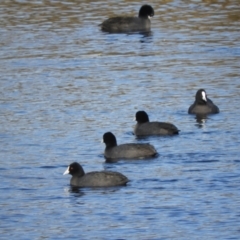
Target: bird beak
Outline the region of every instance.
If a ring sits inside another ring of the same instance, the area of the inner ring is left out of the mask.
[[[207,97],[205,92],[202,92],[202,98],[206,103],[207,101]]]
[[[69,174],[69,166],[63,174],[64,175]]]

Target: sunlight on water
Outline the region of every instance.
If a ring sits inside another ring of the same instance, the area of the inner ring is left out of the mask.
[[[107,18],[121,14],[137,16],[141,3],[134,1],[114,1],[102,2],[80,1],[0,1],[0,45],[1,73],[0,90],[1,181],[0,188],[1,237],[5,238],[30,239],[48,238],[109,239],[176,239],[202,238],[209,239],[239,239],[240,234],[238,221],[240,201],[239,142],[239,98],[240,78],[239,65],[240,55],[239,38],[240,4],[238,0],[172,1],[151,1],[155,13],[150,34],[107,34],[100,31],[99,24]],[[69,186],[70,176],[62,175],[68,164],[75,161],[81,162],[86,172],[102,170],[120,171],[130,179],[128,186],[108,189],[75,189]],[[105,145],[100,143],[103,134],[110,130],[116,135],[118,143],[137,142],[151,142],[160,154],[157,158],[144,161],[122,161],[112,164],[106,163],[103,154]],[[134,117],[137,110],[145,110],[149,115],[151,121],[165,121],[174,123],[181,131],[178,137],[152,137],[138,139],[133,136]],[[205,88],[209,98],[220,107],[220,114],[208,116],[204,121],[187,114],[188,107],[193,103],[198,88]]]

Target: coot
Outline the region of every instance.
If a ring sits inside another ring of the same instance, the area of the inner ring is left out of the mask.
[[[139,159],[153,157],[157,155],[157,152],[153,146],[147,143],[129,143],[118,145],[117,144],[116,138],[113,133],[109,132],[108,132],[103,135],[103,141],[106,145],[105,152],[104,150],[104,155],[107,160],[110,159]]]
[[[148,114],[144,111],[138,111],[135,116],[136,118],[137,123],[134,128],[134,134],[138,136],[157,135],[174,135],[178,134],[180,130],[174,125],[172,123],[162,122],[150,122],[149,119]]]
[[[79,163],[75,162],[71,164],[70,164],[67,169],[63,174],[63,175],[67,174],[71,174],[72,176],[70,183],[72,186],[81,187],[110,187],[115,186],[126,185],[128,181],[129,181],[127,177],[122,174],[118,172],[108,171],[97,171],[86,173],[84,171],[82,167]]]
[[[151,23],[150,18],[154,16],[154,12],[153,8],[149,5],[144,5],[140,8],[138,17],[131,17],[123,16],[113,17],[106,20],[101,24],[100,24],[102,31],[108,32],[111,33],[120,33],[141,32],[149,32],[151,28]]]
[[[219,108],[208,98],[205,90],[204,89],[200,89],[196,92],[195,101],[190,107],[189,106],[188,113],[191,114],[201,115],[214,114],[219,113]]]

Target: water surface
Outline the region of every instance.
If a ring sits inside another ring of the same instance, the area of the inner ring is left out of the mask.
[[[38,239],[42,238],[55,239],[199,239],[239,239],[240,235],[240,168],[239,145],[240,125],[239,121],[240,57],[239,35],[240,25],[240,4],[238,0],[178,1],[151,1],[155,10],[151,34],[108,34],[101,32],[98,25],[108,17],[120,14],[136,15],[142,3],[134,1],[110,1],[106,2],[76,1],[0,1],[0,56],[1,64],[0,97],[1,175],[0,192],[0,231],[2,239]],[[80,162],[86,171],[105,170],[120,171],[131,180],[126,187],[103,189],[73,189],[69,186],[70,176],[61,176],[67,165],[74,161]],[[105,131],[113,131],[119,143],[132,142],[151,142],[159,152],[158,158],[144,161],[120,161],[114,164],[105,163],[103,156],[104,146],[100,142]],[[174,123],[181,131],[178,137],[151,137],[137,140],[132,133],[134,124],[133,118],[137,110],[146,110],[151,120],[168,121]],[[199,123],[193,116],[187,114],[187,109],[194,100],[195,93],[200,88],[205,88],[209,97],[219,106],[221,112]]]

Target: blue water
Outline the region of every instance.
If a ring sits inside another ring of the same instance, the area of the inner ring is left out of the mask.
[[[240,122],[239,92],[240,86],[239,1],[173,1],[167,2],[151,1],[156,13],[152,21],[152,32],[150,36],[101,33],[98,24],[111,15],[129,13],[136,16],[141,3],[120,1],[97,2],[68,0],[70,1],[20,1],[0,3],[0,144],[1,148],[0,155],[0,239],[195,239],[240,239],[240,217]],[[75,161],[81,163],[85,171],[105,170],[120,171],[131,180],[126,187],[99,189],[76,189],[69,186],[70,176],[62,175],[69,164]],[[120,161],[114,164],[106,163],[103,156],[104,146],[101,142],[102,134],[111,130],[116,136],[119,144],[129,142],[149,142],[154,145],[159,153],[158,157],[150,160],[130,161]],[[179,136],[136,139],[133,134],[134,116],[137,110],[146,110],[151,120],[168,121],[174,123],[181,131]],[[205,88],[208,95],[220,109],[220,114],[210,116],[205,122],[197,122],[194,116],[186,114],[188,107],[193,103],[195,94],[199,88]]]

